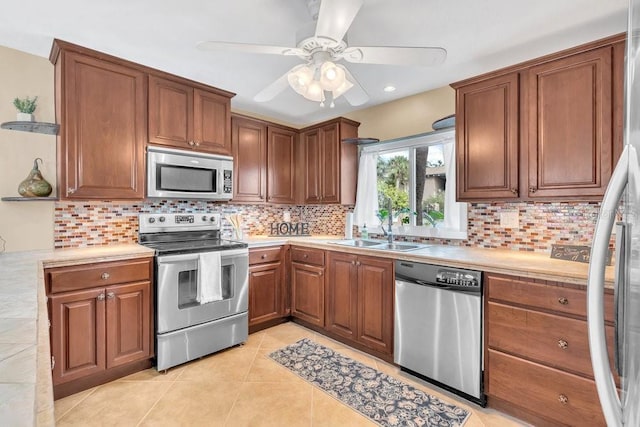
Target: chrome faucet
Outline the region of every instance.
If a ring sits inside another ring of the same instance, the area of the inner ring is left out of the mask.
[[[384,236],[386,236],[389,244],[392,245],[394,240],[393,239],[392,224],[393,220],[392,213],[392,209],[393,203],[391,198],[389,198],[388,201],[388,231],[384,229],[384,225],[381,225],[381,226]]]

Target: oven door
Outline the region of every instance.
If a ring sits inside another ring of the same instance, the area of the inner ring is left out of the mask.
[[[222,300],[201,304],[197,300],[198,253],[157,256],[157,313],[157,334],[172,331],[226,317],[235,314],[247,311],[248,307],[248,249],[235,249],[221,251]]]

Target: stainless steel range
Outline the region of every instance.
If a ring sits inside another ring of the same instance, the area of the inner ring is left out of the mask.
[[[220,239],[220,215],[209,213],[190,214],[139,214],[139,244],[155,249],[156,335],[157,369],[163,370],[246,341],[248,336],[248,248],[246,243]]]

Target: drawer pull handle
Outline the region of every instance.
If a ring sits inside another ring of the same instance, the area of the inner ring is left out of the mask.
[[[266,259],[267,258],[266,254],[264,254],[260,257],[263,259]]]
[[[563,404],[564,405],[568,404],[568,397],[566,395],[562,394],[561,393],[558,397],[559,402]]]
[[[303,258],[307,259],[305,258],[308,258],[308,254],[304,254],[303,257]]]
[[[104,280],[106,280],[110,278],[110,274],[106,272],[104,272],[103,274],[102,272],[101,278]]]
[[[568,342],[562,339],[558,340],[558,347],[564,350],[566,350],[568,347]]]
[[[105,299],[105,295],[106,294],[102,293],[98,295],[96,299],[99,301],[104,301]]]
[[[558,299],[558,303],[560,303],[562,305],[567,305],[568,303],[568,299],[565,297],[559,297]]]
[[[107,299],[114,299],[115,297],[115,293],[113,292],[108,292],[107,295]]]

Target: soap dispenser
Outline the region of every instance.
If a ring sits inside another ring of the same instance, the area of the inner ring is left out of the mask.
[[[367,239],[369,238],[369,234],[366,225],[366,223],[364,223],[362,228],[361,231],[361,239]]]

